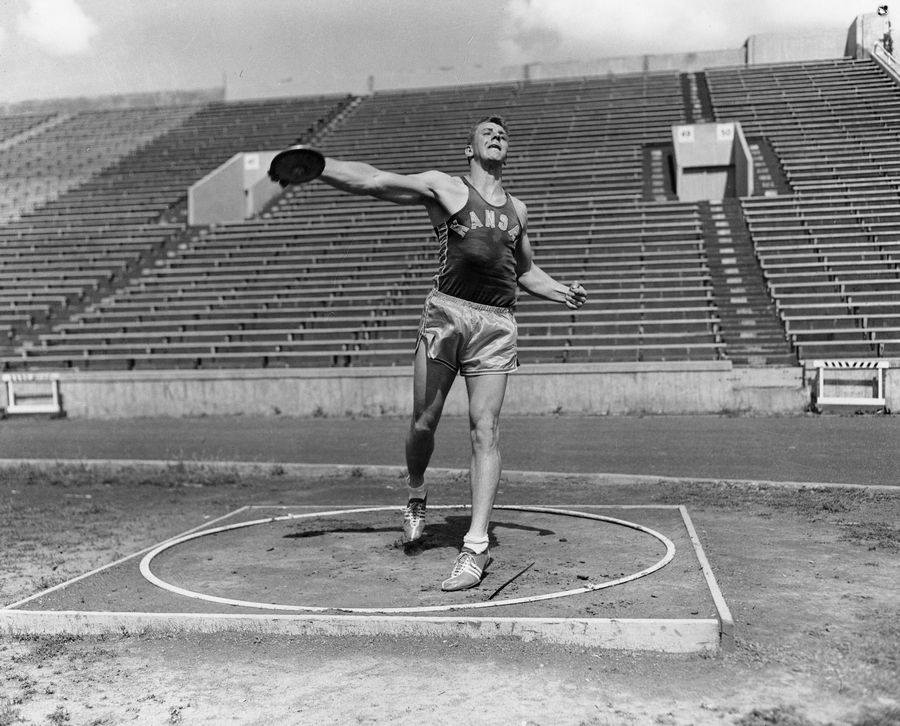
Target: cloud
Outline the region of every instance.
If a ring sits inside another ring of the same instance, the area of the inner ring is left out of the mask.
[[[28,0],[28,10],[18,17],[18,30],[21,35],[35,42],[51,55],[65,56],[82,54],[89,50],[91,40],[98,31],[98,26],[91,18],[87,16],[75,0]]]
[[[780,31],[795,32],[818,27],[848,28],[856,15],[875,11],[875,0],[819,0],[815,3],[756,0],[749,4],[742,0],[691,0],[677,3],[670,0],[642,0],[638,3],[603,0],[506,0],[506,12],[511,21],[502,47],[512,61],[522,61],[549,57],[605,57],[660,52],[676,52],[737,47],[751,34]]]
[[[669,0],[643,0],[639,3],[608,2],[595,0],[507,0],[507,11],[512,20],[510,34],[503,48],[521,57],[541,58],[549,55],[574,57],[579,56],[605,57],[653,52],[664,47],[673,51],[682,39],[691,49],[728,46],[720,37],[728,26],[722,0],[694,0],[690,3],[673,3]]]

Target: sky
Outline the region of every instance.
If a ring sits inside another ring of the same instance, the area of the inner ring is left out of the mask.
[[[227,86],[243,95],[297,95],[365,92],[371,76],[377,89],[411,86],[419,75],[444,75],[450,83],[461,68],[482,70],[488,76],[498,68],[537,62],[581,61],[615,56],[739,48],[750,34],[848,28],[857,14],[875,12],[883,0],[583,0],[0,0],[0,104],[35,99],[209,88]]]

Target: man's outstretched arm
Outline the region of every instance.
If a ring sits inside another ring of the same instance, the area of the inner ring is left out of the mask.
[[[410,175],[404,175],[381,170],[367,163],[341,160],[326,157],[325,167],[319,179],[333,187],[352,194],[371,196],[399,204],[425,204],[439,200],[442,189],[452,182],[449,176],[441,172],[431,171]]]

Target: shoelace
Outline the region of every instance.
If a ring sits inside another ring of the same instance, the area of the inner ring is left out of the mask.
[[[406,520],[413,521],[421,519],[425,516],[426,509],[426,505],[424,501],[418,501],[412,500],[408,502],[404,515]]]
[[[458,556],[455,562],[451,573],[451,577],[456,577],[466,570],[476,576],[480,576],[480,569],[476,562],[474,554],[467,552],[461,552]]]

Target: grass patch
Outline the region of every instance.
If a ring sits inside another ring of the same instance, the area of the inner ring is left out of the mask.
[[[8,698],[2,697],[4,698],[0,698],[0,726],[11,726],[21,720],[20,715],[20,709],[15,706]]]
[[[852,522],[838,522],[841,529],[839,540],[866,546],[871,550],[881,550],[891,553],[900,552],[900,528],[890,523],[884,522]]]
[[[770,516],[774,512],[794,513],[812,523],[822,521],[836,524],[842,527],[844,540],[862,544],[873,543],[891,552],[900,547],[900,530],[894,524],[900,505],[900,489],[893,491],[847,488],[813,487],[789,488],[763,484],[728,482],[701,483],[676,482],[663,485],[659,494],[652,498],[660,503],[688,505],[700,509],[713,509],[753,511],[759,516]]]
[[[80,638],[74,635],[49,635],[40,637],[24,654],[14,657],[13,661],[20,663],[29,663],[42,666],[54,659],[69,655],[69,645]]]
[[[895,726],[900,723],[900,707],[894,706],[875,709],[867,709],[853,722],[851,726]]]
[[[800,714],[794,706],[787,707],[779,706],[768,709],[755,709],[746,714],[736,721],[737,726],[822,726]]]
[[[71,717],[67,709],[61,705],[58,705],[54,711],[47,715],[47,719],[49,722],[58,726],[62,724],[70,723]]]

